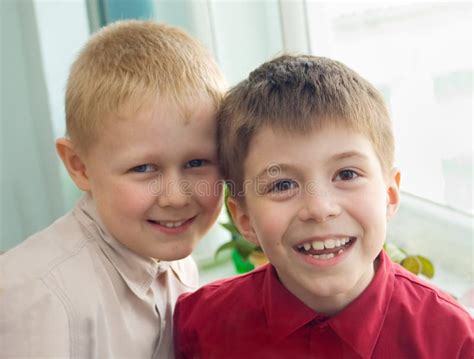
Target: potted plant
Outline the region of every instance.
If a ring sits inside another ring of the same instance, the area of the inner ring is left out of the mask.
[[[226,186],[225,195],[225,206],[229,221],[221,224],[225,229],[229,231],[231,235],[231,239],[227,242],[223,244],[216,250],[215,258],[223,251],[228,250],[232,250],[232,257],[237,273],[246,273],[263,264],[269,262],[260,246],[253,244],[244,239],[235,225],[230,214],[227,204],[227,199],[229,195],[229,191]],[[384,248],[391,260],[401,265],[406,269],[416,275],[423,275],[428,278],[434,277],[434,267],[431,261],[426,257],[419,255],[409,254],[403,249],[392,243],[385,243]]]

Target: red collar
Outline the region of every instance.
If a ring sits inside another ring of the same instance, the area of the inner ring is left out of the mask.
[[[383,250],[378,258],[379,262],[378,268],[372,281],[362,294],[335,316],[329,318],[322,314],[315,312],[287,290],[278,279],[274,266],[268,265],[262,269],[266,271],[263,286],[263,301],[266,319],[269,330],[274,333],[278,340],[283,339],[313,320],[329,325],[336,334],[349,345],[362,357],[370,357],[376,343],[386,315],[394,288],[394,275],[391,261]]]

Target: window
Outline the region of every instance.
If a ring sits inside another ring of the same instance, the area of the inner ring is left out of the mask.
[[[404,191],[465,212],[474,213],[472,198],[473,168],[472,127],[473,66],[472,59],[472,5],[467,2],[418,3],[392,4],[375,3],[365,4],[320,3],[308,2],[307,20],[310,28],[311,49],[314,54],[327,56],[340,60],[366,77],[382,91],[390,107],[397,142],[396,161],[402,172],[402,187]]]
[[[473,169],[472,124],[473,74],[472,51],[472,4],[467,2],[413,3],[323,3],[306,1],[306,13],[300,20],[307,28],[309,47],[313,54],[332,57],[351,67],[373,83],[382,92],[390,109],[396,140],[396,164],[402,171],[402,202],[399,212],[389,225],[388,238],[413,253],[420,253],[432,259],[438,269],[433,282],[459,298],[473,285],[472,263],[473,203],[472,199]]]
[[[38,41],[41,47],[41,55],[44,66],[44,73],[48,97],[51,124],[53,129],[53,139],[65,136],[65,114],[64,105],[66,84],[70,67],[81,47],[89,37],[89,30],[86,3],[82,1],[62,2],[38,0],[33,1],[36,13]],[[63,165],[58,161],[60,179],[62,187],[61,197],[64,209],[68,210],[73,206],[81,194],[69,176]],[[61,31],[67,27],[68,31]]]

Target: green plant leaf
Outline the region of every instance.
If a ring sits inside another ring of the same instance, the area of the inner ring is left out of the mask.
[[[264,253],[263,249],[259,246],[256,246],[255,251],[258,252]]]
[[[247,260],[249,256],[257,247],[257,246],[240,237],[232,242],[236,243],[235,248],[239,253],[244,260]]]
[[[419,260],[417,256],[407,256],[401,263],[402,266],[409,271],[417,275],[421,272],[422,266],[422,264],[420,260]]]
[[[387,253],[392,260],[393,261],[400,264],[405,268],[411,272],[417,275],[422,274],[428,278],[433,278],[435,272],[433,263],[427,258],[423,256],[417,255],[410,255],[403,249],[394,244],[390,243],[385,243],[384,248]]]
[[[231,249],[235,249],[244,260],[247,260],[250,254],[254,251],[259,250],[259,247],[258,247],[244,239],[239,235],[236,239],[228,241],[220,246],[216,251],[215,256],[215,260],[219,254],[223,251]]]
[[[233,223],[221,223],[219,224],[231,233],[231,234],[236,236],[239,235],[240,235],[240,233],[237,228]]]
[[[422,266],[421,270],[422,271],[420,272],[428,278],[433,278],[435,272],[434,271],[434,267],[431,261],[425,257],[419,255],[417,256],[416,256],[420,262]]]
[[[390,243],[384,243],[384,248],[387,253],[393,262],[398,263],[400,264],[407,256],[406,252],[402,251],[399,247],[394,244]]]
[[[406,255],[404,256],[409,256],[409,254],[406,250],[402,248],[397,246],[398,249],[404,254]]]
[[[223,244],[216,250],[214,258],[217,259],[218,256],[220,252],[230,249],[232,249],[236,247],[236,241],[232,240],[229,241]]]

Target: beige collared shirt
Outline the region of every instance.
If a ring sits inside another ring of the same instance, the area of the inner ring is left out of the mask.
[[[175,302],[180,293],[196,289],[198,283],[197,270],[194,262],[190,257],[174,262],[161,262],[136,255],[109,235],[100,221],[93,201],[89,195],[85,195],[73,210],[44,230],[30,237],[21,244],[0,256],[0,358],[49,358],[53,357],[82,358],[173,358],[172,337],[172,317]]]

